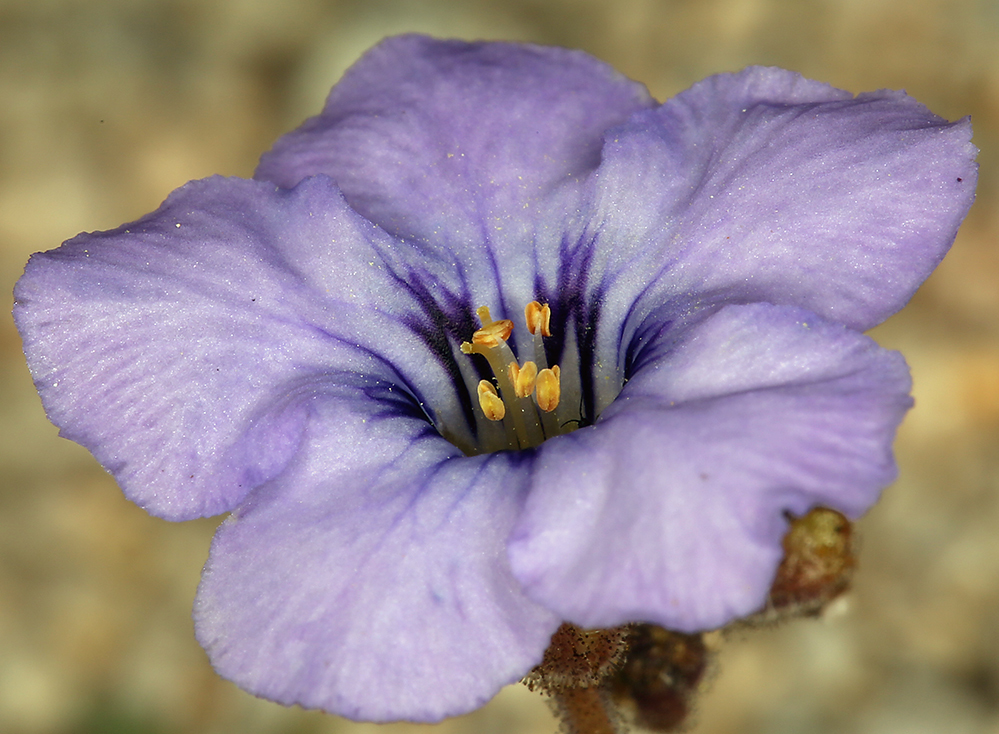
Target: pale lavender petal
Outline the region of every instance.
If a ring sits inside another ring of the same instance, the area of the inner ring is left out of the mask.
[[[154,514],[176,520],[231,510],[250,489],[278,473],[297,448],[306,417],[301,402],[316,385],[339,379],[338,373],[362,373],[392,379],[434,418],[433,405],[462,414],[455,396],[455,381],[427,340],[436,338],[415,287],[399,285],[420,280],[394,254],[396,241],[352,212],[328,179],[316,178],[289,192],[263,182],[216,178],[191,183],[175,192],[156,213],[114,231],[79,236],[57,250],[33,256],[17,286],[15,313],[30,367],[49,416],[65,436],[87,447],[118,481],[128,497]],[[440,280],[433,258],[406,250],[419,261],[424,281]]]
[[[319,395],[312,402],[304,447],[281,476],[261,488],[223,524],[215,538],[195,606],[196,632],[218,672],[253,693],[282,703],[322,709],[354,719],[432,721],[473,710],[538,663],[560,618],[526,598],[510,572],[504,542],[522,505],[528,481],[522,457],[508,453],[466,458],[421,421],[383,412],[371,399],[338,395]]]
[[[630,81],[596,58],[577,51],[509,43],[466,43],[409,35],[387,39],[363,56],[332,90],[323,112],[283,138],[261,160],[256,176],[288,187],[316,172],[331,175],[355,209],[393,234],[451,251],[468,271],[470,279],[506,279],[500,297],[534,288],[533,274],[551,275],[565,220],[579,203],[551,204],[556,190],[573,184],[599,165],[604,131],[654,103],[642,84]],[[537,247],[552,248],[539,256]]]
[[[618,299],[681,297],[689,301],[769,302],[805,307],[825,317],[863,330],[876,324],[902,307],[947,251],[973,199],[977,172],[969,120],[948,123],[902,92],[884,91],[853,96],[785,70],[758,67],[707,78],[655,110],[638,113],[625,125],[609,133],[602,164],[596,174],[595,248],[622,292]]]
[[[891,450],[895,429],[910,405],[908,369],[899,354],[883,350],[864,336],[799,309],[761,304],[727,307],[684,334],[663,337],[668,346],[660,355],[640,356],[635,375],[595,425],[544,443],[534,465],[532,493],[510,543],[511,566],[530,597],[583,626],[604,627],[642,619],[685,631],[716,627],[761,608],[782,553],[780,540],[786,528],[785,511],[800,514],[815,505],[826,505],[855,518],[871,505],[896,472]]]

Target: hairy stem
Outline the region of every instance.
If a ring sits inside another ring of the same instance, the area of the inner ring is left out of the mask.
[[[553,694],[555,704],[561,716],[567,734],[618,734],[607,706],[606,698],[597,687],[565,689]]]

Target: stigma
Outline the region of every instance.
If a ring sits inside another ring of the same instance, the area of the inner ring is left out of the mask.
[[[484,356],[493,374],[493,380],[479,380],[475,391],[481,416],[490,422],[502,424],[504,438],[501,445],[477,447],[483,452],[494,450],[531,448],[564,431],[559,420],[558,409],[562,401],[561,372],[558,365],[548,366],[543,339],[550,336],[551,311],[548,305],[533,301],[525,307],[525,320],[528,331],[533,337],[533,358],[520,362],[508,343],[515,326],[513,320],[493,320],[487,306],[479,307],[476,312],[482,326],[472,334],[471,341],[462,343],[460,347],[462,354]],[[568,425],[575,427],[579,421],[569,421]]]

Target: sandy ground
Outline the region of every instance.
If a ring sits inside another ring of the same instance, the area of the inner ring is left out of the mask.
[[[257,700],[215,676],[192,636],[189,609],[216,519],[175,525],[151,518],[128,502],[84,450],[57,437],[33,391],[9,314],[12,287],[30,253],[51,248],[80,231],[110,228],[152,210],[177,185],[215,172],[246,177],[274,138],[318,110],[329,86],[359,53],[384,35],[412,29],[448,36],[518,39],[583,48],[645,83],[660,100],[711,73],[758,63],[784,66],[855,92],[884,87],[903,88],[950,120],[972,114],[982,170],[978,201],[947,260],[906,309],[873,333],[883,344],[904,350],[913,370],[917,403],[897,441],[901,478],[862,523],[863,547],[855,592],[824,619],[749,634],[724,646],[710,691],[702,698],[695,732],[706,734],[802,733],[915,734],[999,732],[999,255],[996,207],[999,134],[999,6],[995,0],[508,0],[490,2],[284,0],[0,0],[0,731],[18,734],[413,732],[550,734],[556,727],[543,702],[522,688],[507,689],[482,711],[432,727],[362,725]]]

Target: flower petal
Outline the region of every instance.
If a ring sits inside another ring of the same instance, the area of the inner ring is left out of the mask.
[[[779,69],[757,68],[709,77],[653,111],[637,113],[626,125],[610,132],[598,173],[597,213],[594,224],[612,269],[629,269],[625,280],[632,298],[651,281],[667,274],[646,296],[661,301],[665,292],[698,301],[767,302],[800,306],[860,330],[872,327],[903,306],[944,255],[973,200],[977,173],[969,120],[948,123],[903,93],[883,90],[856,96]]]
[[[595,425],[544,443],[535,462],[533,491],[509,543],[512,568],[530,597],[580,625],[599,628],[642,619],[685,631],[713,628],[759,609],[763,604],[780,557],[787,512],[801,514],[818,504],[858,517],[896,475],[891,446],[896,427],[910,404],[908,370],[899,354],[882,350],[869,338],[798,309],[760,304],[726,307],[677,338],[662,354],[641,357],[635,375]]]
[[[311,405],[306,441],[287,471],[257,492],[219,528],[195,605],[196,632],[218,672],[249,691],[278,702],[322,709],[354,719],[432,721],[478,708],[505,684],[517,681],[538,662],[560,620],[525,597],[509,571],[504,542],[523,503],[528,473],[517,466],[524,458],[508,453],[466,458],[421,421],[387,413],[370,400],[357,400],[349,389],[340,395],[318,397]]]
[[[282,139],[262,159],[255,176],[289,187],[315,172],[331,175],[356,210],[397,236],[435,243],[469,260],[489,258],[479,247],[490,245],[494,261],[531,256],[532,227],[552,190],[592,171],[599,163],[604,130],[625,121],[635,111],[655,104],[642,85],[626,79],[607,65],[582,52],[512,43],[468,43],[408,35],[387,39],[363,56],[333,89],[322,113]]]
[[[156,515],[177,520],[232,509],[250,489],[276,475],[296,450],[304,427],[303,397],[343,371],[394,379],[417,405],[456,405],[454,377],[440,365],[447,349],[434,351],[426,340],[438,337],[414,290],[399,283],[412,275],[402,257],[419,259],[423,281],[436,281],[435,261],[412,248],[397,248],[396,241],[351,211],[328,179],[319,176],[288,192],[263,182],[216,178],[189,184],[175,192],[156,213],[111,232],[80,235],[57,250],[33,256],[17,286],[15,313],[30,367],[48,413],[63,435],[87,447],[116,478],[128,497]]]

